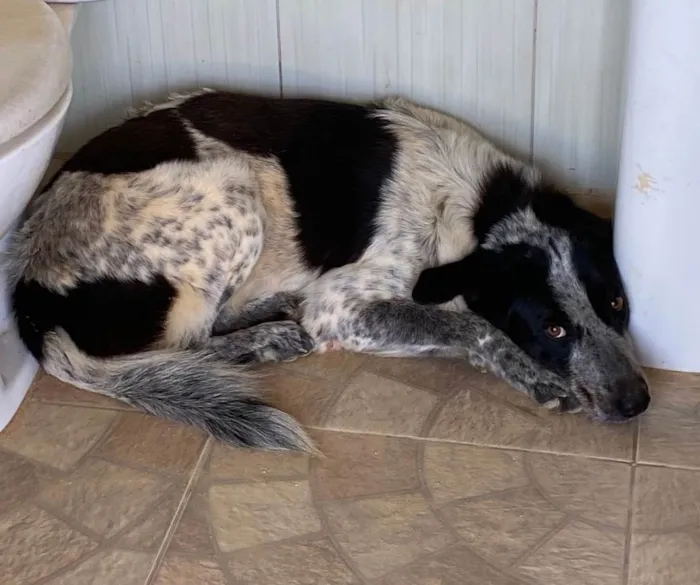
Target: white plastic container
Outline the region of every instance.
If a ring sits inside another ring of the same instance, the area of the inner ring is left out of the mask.
[[[615,252],[629,296],[632,311],[631,332],[643,364],[655,368],[700,373],[700,0],[632,0],[628,74],[620,171],[615,211]]]
[[[40,0],[0,0],[0,431],[4,428],[19,407],[37,370],[37,364],[18,338],[10,313],[9,293],[2,266],[3,252],[13,229],[32,195],[39,185],[49,163],[71,100],[71,53],[69,39],[78,4],[63,3],[59,6],[50,6]]]

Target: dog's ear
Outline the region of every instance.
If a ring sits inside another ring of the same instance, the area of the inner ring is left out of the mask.
[[[493,227],[507,216],[525,208],[532,202],[533,190],[523,176],[523,172],[512,168],[507,165],[498,165],[483,183],[481,187],[481,197],[473,218],[473,230],[479,241],[483,243],[485,239]]]
[[[462,295],[467,303],[474,300],[479,294],[480,289],[479,285],[487,281],[488,264],[485,260],[489,253],[478,249],[476,251],[461,260],[451,263],[427,269],[422,272],[413,290],[412,296],[415,301],[422,304],[441,304],[452,300],[458,296]]]
[[[425,270],[421,273],[412,293],[413,300],[422,304],[439,304],[447,302],[461,294],[462,286],[462,278],[460,268],[462,261],[452,263],[431,268]]]
[[[533,210],[538,218],[545,223],[566,230],[574,237],[578,239],[593,241],[599,245],[612,246],[613,232],[611,220],[603,218],[579,206],[568,196],[553,188],[545,188],[537,191],[532,203]]]

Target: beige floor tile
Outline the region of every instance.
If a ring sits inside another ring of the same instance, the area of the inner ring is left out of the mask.
[[[566,577],[577,578],[572,583],[588,583],[580,580],[588,565],[569,570],[565,567],[555,567],[539,550],[544,547],[566,548],[571,540],[570,531],[597,536],[605,541],[624,542],[627,526],[631,473],[631,465],[626,463],[557,455],[518,452],[456,444],[430,443],[424,447],[423,465],[426,491],[446,523],[459,534],[461,540],[482,557],[505,569],[523,559],[526,567],[524,574],[536,576],[535,583],[565,582]],[[602,583],[611,582],[612,565],[622,574],[622,556],[616,561],[606,560],[601,567],[591,569],[603,574]],[[573,557],[577,551],[566,552]]]
[[[374,579],[410,563],[418,556],[438,551],[452,543],[451,535],[420,494],[397,494],[354,501],[329,502],[322,505],[327,517],[330,531],[344,552],[355,564],[365,578]]]
[[[629,583],[633,585],[697,585],[700,574],[700,547],[697,540],[687,533],[672,533],[670,534],[636,534],[632,537],[629,573]]]
[[[314,462],[312,475],[314,496],[317,501],[359,497],[374,495],[389,491],[418,489],[419,485],[417,463],[418,443],[413,440],[381,436],[344,434],[323,432],[315,434],[318,446],[325,457]]]
[[[246,450],[233,448],[216,442],[213,447],[208,467],[208,473],[213,480],[222,479],[244,481],[266,481],[284,479],[295,479],[308,477],[309,458],[306,454]]]
[[[182,489],[171,488],[144,517],[137,521],[117,539],[116,547],[151,552],[156,552],[165,536],[182,497]]]
[[[93,392],[86,391],[65,383],[45,373],[41,370],[35,378],[28,394],[28,399],[57,404],[63,404],[125,410],[131,410],[130,406],[124,403]]]
[[[48,404],[26,401],[21,407],[10,424],[0,435],[0,447],[61,470],[66,470],[72,467],[91,449],[106,432],[118,414],[114,411]]]
[[[370,357],[361,369],[386,377],[392,378],[409,385],[429,390],[439,394],[444,395],[469,387],[475,378],[482,376],[478,371],[472,368],[462,360],[431,358],[405,358]]]
[[[433,500],[438,507],[452,501],[528,486],[530,482],[526,472],[523,453],[453,444],[437,443],[428,443],[424,449],[423,462],[425,485]]]
[[[0,450],[0,513],[6,511],[19,503],[32,497],[49,482],[53,481],[53,471],[41,465],[10,452]]]
[[[538,407],[527,397],[506,386],[496,383],[487,390],[475,389],[460,392],[445,402],[437,413],[427,434],[431,438],[485,445],[538,450],[548,452],[580,454],[628,461],[632,461],[635,429],[634,424],[616,425],[595,424],[582,415],[561,414],[551,413]]]
[[[269,403],[296,418],[302,424],[308,426],[318,426],[323,422],[326,412],[337,396],[343,384],[339,382],[316,376],[307,376],[299,374],[294,370],[276,365],[266,370],[260,381],[260,385],[268,397]]]
[[[215,484],[208,491],[210,514],[214,535],[220,549],[226,553],[266,543],[273,542],[320,531],[321,523],[313,505],[308,480],[292,480],[245,484]]]
[[[633,519],[633,531],[644,531],[648,530],[670,532],[700,527],[700,472],[689,470],[641,466],[636,469],[634,496]]]
[[[144,585],[153,561],[153,555],[142,552],[115,550],[111,550],[98,553],[82,563],[76,568],[50,581],[50,585]]]
[[[360,372],[344,390],[326,418],[324,426],[329,429],[407,436],[420,436],[421,431],[438,400],[436,396],[430,392],[367,372]]]
[[[647,463],[658,463],[677,466],[700,468],[700,375],[696,375],[649,370],[648,374],[652,392],[652,404],[649,410],[640,420],[639,461]]]
[[[504,493],[454,502],[442,508],[443,516],[448,524],[454,528],[462,540],[481,556],[494,562],[500,566],[507,566],[527,552],[562,523],[566,515],[554,507],[533,487]]]
[[[14,584],[33,583],[66,567],[91,551],[98,544],[47,512],[24,502],[0,517],[0,573],[3,583]]]
[[[108,537],[115,535],[153,507],[161,496],[165,494],[169,486],[166,482],[155,476],[97,459],[88,459],[72,474],[43,489],[36,498],[39,503],[57,511],[93,532]]]
[[[308,479],[309,463],[307,455],[293,453],[265,452],[237,449],[214,443],[205,469],[172,537],[170,548],[174,555],[194,555],[208,559],[215,557],[220,549],[226,553],[268,542],[273,542],[320,531],[321,525],[312,502]]]
[[[202,435],[183,427],[163,428],[160,421],[132,412],[27,400],[7,433],[0,437],[0,570],[3,583],[32,584],[40,578],[43,585],[143,585],[183,494],[187,476],[202,444]]]
[[[279,585],[283,583],[289,585],[350,585],[356,581],[352,572],[327,538],[307,542],[289,543],[249,550],[234,555],[229,562],[229,569],[239,585]]]
[[[207,558],[215,555],[218,546],[215,541],[209,517],[209,506],[207,494],[199,492],[192,495],[172,537],[169,549],[176,554],[180,553],[193,554]]]
[[[631,467],[624,463],[531,453],[526,456],[530,475],[537,488],[553,505],[573,518],[608,527],[617,531],[627,530],[630,503],[629,499],[631,476]]]
[[[322,354],[313,354],[299,359],[291,363],[282,365],[274,365],[273,369],[280,371],[293,371],[303,375],[320,377],[333,382],[335,384],[343,384],[349,380],[368,359],[365,355],[342,351],[332,351]]]
[[[623,533],[602,531],[584,523],[572,522],[546,542],[531,556],[522,561],[518,566],[519,571],[537,584],[558,585],[622,585],[623,580],[625,537]]]
[[[160,567],[152,585],[228,585],[226,577],[216,561],[209,559],[188,558],[175,555],[168,555]]]
[[[454,547],[445,552],[438,553],[372,583],[378,585],[522,585],[522,582],[492,566],[478,557],[466,547]]]
[[[189,427],[136,412],[125,412],[120,414],[118,419],[106,437],[94,452],[94,454],[117,463],[166,473],[181,474],[188,473],[193,467],[204,444],[206,438],[204,433]]]

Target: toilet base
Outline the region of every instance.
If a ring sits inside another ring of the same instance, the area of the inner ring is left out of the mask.
[[[0,430],[4,429],[11,420],[19,408],[38,370],[38,365],[36,361],[27,351],[18,337],[15,330],[12,328],[0,335]]]
[[[71,100],[72,90],[70,85],[60,100],[42,120],[24,133],[0,146],[0,237],[0,431],[8,424],[19,407],[30,386],[38,367],[36,362],[26,349],[19,338],[12,318],[9,284],[2,268],[11,234],[31,197],[39,185],[49,162]]]

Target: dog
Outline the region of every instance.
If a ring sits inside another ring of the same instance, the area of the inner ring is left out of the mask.
[[[649,390],[627,333],[629,307],[614,258],[610,223],[577,207],[564,193],[549,185],[535,168],[506,154],[463,121],[397,97],[364,105],[309,99],[282,99],[202,89],[143,109],[84,145],[32,201],[10,244],[8,268],[13,309],[20,337],[49,374],[82,388],[117,398],[149,413],[193,425],[230,444],[268,449],[313,450],[312,442],[292,417],[266,404],[258,395],[246,364],[291,360],[311,352],[341,349],[390,356],[445,356],[462,358],[497,375],[544,406],[562,411],[584,410],[601,421],[626,421],[647,409]]]

